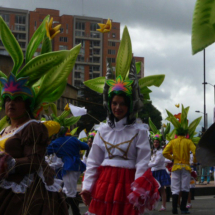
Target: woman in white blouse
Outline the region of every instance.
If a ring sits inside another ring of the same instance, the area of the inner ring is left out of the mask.
[[[160,210],[158,211],[165,211],[166,209],[166,197],[165,186],[169,186],[170,184],[171,183],[169,174],[166,171],[165,163],[165,159],[162,153],[162,150],[160,142],[161,142],[161,134],[155,134],[152,136],[153,142],[153,150],[150,162],[149,163],[149,167],[151,167],[151,170],[154,177],[160,184],[161,185],[160,190],[162,198],[162,205]]]
[[[135,215],[142,214],[145,209],[152,210],[156,201],[159,199],[158,189],[159,185],[153,177],[148,165],[150,158],[150,147],[147,130],[143,124],[135,123],[136,119],[130,120],[129,116],[131,104],[130,96],[122,91],[114,91],[110,94],[108,102],[111,112],[107,121],[107,123],[101,125],[95,138],[87,161],[87,170],[86,170],[81,194],[85,204],[89,206],[89,214],[102,215]]]

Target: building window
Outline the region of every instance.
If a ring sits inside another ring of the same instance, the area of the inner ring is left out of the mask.
[[[16,15],[15,18],[15,23],[18,24],[26,24],[26,16]]]
[[[25,44],[27,43],[18,41],[21,48],[25,48]]]
[[[116,44],[117,43],[109,41],[108,44],[108,46],[114,46],[115,48]]]
[[[93,78],[101,77],[100,76],[100,74],[98,73],[93,73]]]
[[[15,28],[15,30],[20,31],[26,31],[26,27],[23,25],[17,25],[16,23]]]
[[[20,33],[14,33],[14,35],[17,40],[22,39],[20,40],[25,40],[26,38],[26,34]]]
[[[10,19],[10,18],[9,14],[1,14],[1,15],[3,19],[6,23],[9,23]]]
[[[116,53],[116,51],[111,49],[108,49],[108,54],[110,54],[115,55]]]
[[[116,34],[114,33],[112,33],[112,37],[115,38],[116,36]]]
[[[90,66],[89,68],[89,72],[93,72],[98,71],[96,72],[100,71],[100,66]]]
[[[85,37],[83,36],[85,36],[85,32],[81,31],[75,31],[75,36]]]
[[[84,71],[84,66],[82,65],[76,64],[75,66],[75,70],[82,71]]]
[[[90,41],[90,47],[96,47],[94,46],[99,47],[100,47],[100,41]]]
[[[91,31],[90,36],[90,37],[95,38],[100,38],[100,33],[94,32],[92,33]]]
[[[83,85],[82,81],[78,80],[75,80],[74,83],[75,86],[78,87],[82,87]]]
[[[64,29],[62,28],[60,28],[60,33],[63,33]]]
[[[84,73],[80,72],[75,72],[75,78],[79,79],[83,79],[81,80],[84,81]]]
[[[85,40],[79,39],[75,39],[75,43],[76,45],[80,43],[82,44],[82,48],[86,47],[85,46]]]
[[[115,58],[108,58],[108,62],[113,63],[115,63]]]
[[[84,56],[82,56],[78,55],[77,60],[78,61],[84,62]]]
[[[59,45],[59,50],[68,50],[68,46],[64,45]]]
[[[60,42],[68,42],[68,38],[66,37],[61,37],[59,38]]]
[[[97,24],[98,23],[90,23],[90,31],[97,31],[95,30],[99,28]]]
[[[66,24],[66,34],[68,34],[68,24]]]
[[[81,30],[85,30],[85,22],[81,22],[77,21],[75,27],[75,29]]]

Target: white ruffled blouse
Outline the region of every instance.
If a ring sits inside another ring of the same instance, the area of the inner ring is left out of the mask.
[[[83,190],[93,191],[92,190],[95,182],[97,178],[97,168],[100,166],[109,166],[136,169],[135,178],[136,179],[144,174],[145,171],[149,168],[148,165],[150,158],[150,146],[148,136],[148,131],[144,124],[140,123],[135,123],[131,125],[125,125],[126,121],[126,118],[123,119],[115,123],[115,127],[111,128],[107,123],[103,124],[99,127],[98,132],[95,137],[93,143],[91,150],[88,157],[87,164],[87,169],[85,173],[83,185]]]

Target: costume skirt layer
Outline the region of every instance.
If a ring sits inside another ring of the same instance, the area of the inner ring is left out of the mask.
[[[136,215],[140,214],[138,211],[133,209],[133,204],[136,202],[132,202],[133,196],[127,197],[133,194],[132,188],[131,186],[134,181],[135,175],[135,169],[129,169],[117,167],[103,166],[98,167],[99,175],[98,179],[93,189],[92,194],[92,200],[89,208],[89,212],[93,214],[100,215]],[[150,186],[145,189],[150,189]],[[152,180],[154,180],[152,176],[151,174]]]
[[[155,171],[152,171],[153,177],[159,182],[161,186],[169,186],[171,184],[171,180],[169,175],[166,170],[159,170]]]
[[[47,191],[44,184],[39,177],[35,177],[35,178],[31,185],[27,189],[25,193],[13,193],[12,189],[8,189],[0,188],[0,214],[9,215],[15,214],[18,215],[67,215],[68,213],[67,206],[64,198],[63,193]]]

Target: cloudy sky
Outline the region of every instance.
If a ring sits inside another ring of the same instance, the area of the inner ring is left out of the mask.
[[[134,56],[141,56],[145,58],[145,75],[165,74],[166,78],[160,88],[152,87],[151,99],[153,103],[162,113],[163,119],[167,116],[165,110],[166,109],[175,114],[181,111],[175,107],[175,104],[182,103],[186,106],[191,106],[188,117],[190,122],[203,114],[194,112],[197,110],[203,112],[203,51],[193,56],[191,50],[191,32],[193,12],[196,0],[102,0],[17,0],[0,0],[0,6],[14,8],[33,10],[37,7],[42,8],[50,8],[60,10],[60,14],[81,15],[113,19],[113,21],[121,23],[121,33],[125,25],[127,25],[130,33],[133,49]],[[206,81],[215,86],[215,45],[212,45],[206,49]],[[206,111],[208,114],[208,124],[211,125],[213,120],[214,94],[213,86],[206,85]],[[201,124],[198,128],[199,131],[203,125],[203,118]]]

